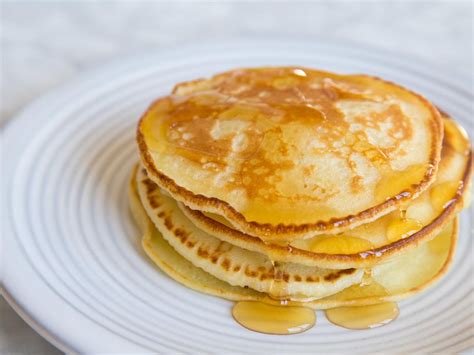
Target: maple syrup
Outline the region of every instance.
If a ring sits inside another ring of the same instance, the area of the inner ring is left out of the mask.
[[[449,139],[450,145],[456,152],[467,155],[469,152],[469,139],[467,134],[463,127],[459,125],[459,124],[452,120],[444,120],[445,135],[450,135],[455,137],[455,139]]]
[[[411,132],[410,121],[398,104],[394,103],[384,105],[381,111],[369,108],[370,115],[354,115],[352,123],[345,119],[343,104],[349,105],[356,100],[373,103],[380,101],[385,95],[384,90],[368,91],[361,78],[325,73],[307,69],[286,67],[282,68],[260,68],[236,70],[220,74],[208,80],[178,85],[171,95],[156,102],[143,119],[139,127],[149,148],[163,157],[177,156],[193,162],[193,166],[204,171],[205,176],[219,180],[219,193],[223,188],[245,194],[251,202],[241,211],[247,220],[275,223],[287,219],[299,224],[312,219],[316,211],[321,220],[331,219],[336,213],[329,213],[325,201],[339,192],[331,184],[319,183],[313,178],[298,185],[296,194],[287,186],[286,177],[294,173],[303,177],[310,175],[305,169],[317,166],[313,164],[302,167],[295,159],[306,146],[294,144],[292,137],[301,137],[303,143],[307,138],[306,130],[312,130],[318,144],[310,148],[316,155],[320,148],[322,154],[330,153],[347,162],[351,171],[348,181],[353,192],[363,192],[364,181],[351,157],[354,152],[365,157],[382,175],[378,190],[378,199],[382,201],[395,195],[400,199],[409,198],[411,185],[419,183],[430,168],[426,165],[412,166],[403,171],[393,171],[390,166],[391,154]],[[349,128],[354,125],[378,130],[380,125],[389,122],[393,127],[386,134],[395,137],[390,145],[382,147],[361,129],[353,131]],[[306,209],[278,208],[282,201],[288,201],[287,206],[293,206],[292,202],[303,204],[306,199],[312,208]],[[225,172],[226,179],[218,179]],[[236,166],[228,170],[229,164]]]
[[[448,224],[448,225],[444,227],[440,233],[433,239],[428,242],[428,247],[431,252],[438,254],[444,254],[448,253],[450,248],[451,242],[452,228],[450,224]]]
[[[448,181],[436,185],[432,188],[430,192],[430,196],[431,202],[434,208],[438,211],[442,210],[447,207],[453,202],[454,202],[456,198],[456,194],[459,188],[462,187],[462,181]]]
[[[281,266],[282,264],[272,259],[270,255],[267,254],[273,266],[273,278],[271,282],[270,288],[268,293],[270,297],[276,300],[281,302],[286,300],[289,296],[288,283],[286,278],[285,280],[285,272]]]
[[[397,199],[406,199],[410,197],[412,193],[412,185],[418,184],[422,181],[425,174],[429,174],[429,166],[422,164],[415,164],[401,171],[395,171],[387,167],[376,187],[376,200],[383,201],[393,197]]]
[[[357,300],[363,298],[380,298],[385,297],[389,295],[388,291],[379,283],[374,280],[371,276],[366,274],[360,284],[353,285],[331,296],[330,295],[331,299],[341,301]]]
[[[397,304],[393,302],[388,302],[366,306],[342,307],[325,310],[325,313],[328,320],[335,325],[349,329],[359,330],[364,329],[369,329],[379,327],[389,323],[397,318],[399,311]]]
[[[269,159],[261,147],[263,143],[278,142],[278,157],[288,154],[288,146],[277,128],[279,124],[299,122],[310,127],[316,123],[324,129],[318,138],[327,145],[324,149],[344,156],[345,151],[360,153],[381,171],[382,176],[375,189],[376,200],[381,201],[394,197],[400,201],[412,197],[413,188],[428,175],[433,167],[421,164],[410,166],[402,171],[394,171],[389,164],[389,151],[371,143],[365,132],[348,133],[348,126],[336,104],[341,99],[376,101],[372,95],[366,95],[329,78],[323,79],[323,85],[314,85],[318,81],[311,82],[310,73],[302,69],[292,69],[289,73],[286,69],[277,74],[267,71],[234,71],[230,81],[222,81],[218,86],[182,97],[173,96],[160,101],[160,105],[155,105],[152,114],[162,117],[162,122],[150,118],[143,120],[142,128],[150,148],[158,153],[175,150],[190,161],[201,164],[203,169],[210,173],[225,169],[229,155],[243,167],[229,182],[244,190],[251,197],[265,201],[264,206],[279,192],[273,188],[279,177],[272,174],[279,169],[292,169],[294,162],[289,159]],[[315,326],[316,316],[314,311],[291,301],[285,269],[268,255],[273,266],[273,276],[268,295],[276,305],[259,302],[242,301],[235,304],[231,313],[237,322],[250,330],[270,334],[294,334],[303,332]],[[329,321],[339,326],[350,329],[368,329],[382,326],[396,319],[399,313],[397,303],[386,302],[367,306],[340,307],[327,310],[326,315]],[[310,248],[313,252],[329,254],[377,254],[371,241],[354,236],[342,235],[338,236],[321,236],[310,241]],[[351,286],[330,297],[336,300],[355,300],[367,297],[382,299],[389,294],[384,287],[367,275],[361,284]],[[388,224],[386,232],[387,239],[392,242],[408,237],[423,227],[418,220],[406,218],[406,210],[401,210],[400,218],[395,218]],[[430,193],[431,202],[436,210],[443,210],[453,201],[460,186],[458,182],[446,182],[433,187]],[[399,106],[392,105],[383,114],[396,118],[401,134],[407,129],[402,125],[404,116]],[[446,252],[449,240],[447,235],[429,242],[430,250],[436,253]],[[462,137],[451,145],[457,152],[467,154],[468,148],[467,137]],[[217,214],[203,213],[218,222],[231,227],[231,223]],[[360,176],[356,175],[356,169],[351,165],[354,175],[352,188],[356,191],[361,187]],[[452,134],[459,129],[453,121],[446,121],[445,130]],[[333,141],[341,143],[345,150],[334,148]],[[212,130],[217,121],[221,130]],[[255,211],[267,211],[260,206],[256,206]],[[377,114],[367,118],[376,122]],[[370,127],[368,122],[356,122]],[[241,133],[238,140],[231,138]],[[325,205],[320,210],[328,210]],[[311,213],[318,209],[312,208]]]
[[[285,307],[266,304],[261,302],[247,301],[240,301],[235,304],[232,310],[232,316],[238,323],[246,328],[257,332],[269,334],[284,335],[295,334],[303,332],[313,327],[316,321],[316,315],[314,310],[304,307],[299,307],[291,306]]]
[[[389,241],[392,242],[409,237],[418,231],[423,227],[422,223],[414,219],[404,218],[394,218],[388,225],[386,231],[386,236]]]
[[[339,236],[317,237],[312,241],[310,245],[310,249],[312,252],[330,254],[353,254],[372,249],[375,246],[368,240],[352,236],[344,235]]]

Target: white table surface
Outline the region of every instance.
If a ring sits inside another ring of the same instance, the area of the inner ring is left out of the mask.
[[[471,1],[400,1],[395,4],[391,1],[318,1],[266,2],[252,3],[240,1],[220,3],[202,2],[118,1],[85,2],[77,1],[52,2],[44,1],[1,2],[1,76],[0,127],[6,126],[9,119],[26,104],[46,91],[72,79],[83,71],[120,56],[151,48],[155,50],[198,41],[221,40],[238,36],[245,37],[264,36],[353,41],[413,56],[414,60],[420,60],[462,74],[472,83],[473,61],[473,5]],[[13,311],[4,300],[0,298],[0,354],[55,354],[59,352],[28,327]]]

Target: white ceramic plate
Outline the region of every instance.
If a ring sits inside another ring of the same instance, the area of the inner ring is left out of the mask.
[[[130,217],[127,206],[126,185],[131,166],[137,159],[134,136],[137,119],[153,99],[168,93],[175,83],[213,74],[229,68],[259,65],[294,64],[350,73],[364,72],[398,82],[423,94],[452,115],[469,129],[472,123],[472,96],[462,79],[393,54],[351,45],[319,42],[259,40],[208,44],[137,56],[116,62],[84,75],[79,80],[40,99],[21,112],[5,129],[3,143],[2,221],[4,225],[4,287],[8,301],[42,334],[66,351],[87,352],[265,352],[320,353],[333,352],[432,352],[449,353],[469,350],[473,345],[473,243],[470,233],[472,222],[467,211],[462,214],[459,244],[454,267],[437,286],[417,297],[401,303],[401,317],[385,327],[366,331],[349,331],[329,324],[322,313],[318,313],[318,326],[305,333],[292,336],[274,336],[255,333],[238,326],[229,314],[232,303],[187,289],[158,271],[144,255],[139,246],[139,234]]]

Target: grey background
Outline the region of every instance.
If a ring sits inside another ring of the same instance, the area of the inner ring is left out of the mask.
[[[473,60],[473,3],[469,1],[324,1],[251,2],[237,1],[214,2],[112,1],[87,2],[83,1],[2,1],[1,6],[0,39],[1,51],[0,100],[0,126],[5,126],[15,113],[30,101],[48,90],[72,79],[83,71],[126,54],[149,49],[157,50],[176,45],[237,37],[269,36],[274,37],[292,37],[313,40],[323,39],[350,41],[386,49],[462,74],[472,84]],[[0,298],[0,354],[52,354],[59,353],[25,324],[11,309],[4,300]]]

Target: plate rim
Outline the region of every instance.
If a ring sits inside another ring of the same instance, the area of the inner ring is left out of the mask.
[[[28,314],[24,310],[15,300],[8,292],[7,290],[0,286],[0,293],[5,301],[22,320],[26,323],[39,335],[51,345],[55,347],[59,350],[66,354],[70,354],[75,353],[75,351],[50,332]]]
[[[150,51],[145,50],[108,61],[79,73],[71,80],[57,86],[29,102],[7,120],[1,129],[0,138],[2,156],[5,156],[4,147],[5,140],[11,142],[25,123],[32,119],[31,114],[36,107],[49,106],[66,93],[92,79],[98,74],[104,75],[108,72],[115,72],[120,66],[131,65],[145,56],[158,58],[161,56],[172,57],[183,51],[188,52],[194,48],[205,49],[217,48],[224,43],[228,43],[229,39],[225,40],[209,41],[198,44],[188,43]],[[385,58],[392,55],[397,54],[399,63],[416,70],[424,65],[425,69],[437,67],[414,56],[403,53],[402,54],[353,41],[338,40],[334,41],[314,39],[305,39],[300,37],[296,40],[290,37],[258,37],[251,39],[239,37],[235,40],[236,49],[252,45],[264,45],[268,47],[285,44],[290,40],[292,44],[307,45],[315,42],[325,45],[342,46],[347,47],[351,50],[361,50],[375,53],[374,58]],[[69,353],[76,352],[69,344],[74,344],[74,337],[69,334],[59,334],[51,332],[48,328],[47,320],[37,318],[28,302],[20,302],[28,298],[19,294],[15,295],[14,287],[15,281],[4,266],[2,270],[2,286],[0,290],[4,298],[19,316],[41,336],[60,350]],[[472,91],[469,87],[469,80],[446,68],[438,68],[438,72],[451,75],[456,78],[450,81],[451,85],[463,91],[472,98]],[[12,223],[2,223],[2,229],[5,233],[4,246],[8,247],[15,243],[21,256],[24,251],[15,239],[8,235],[15,233]],[[1,204],[2,221],[6,219],[10,199],[5,198]],[[2,164],[2,169],[7,165],[15,167],[10,156]],[[2,178],[2,181],[11,179],[11,172],[6,172]],[[35,270],[27,270],[32,273],[29,277],[40,277]],[[1,190],[3,194],[8,186],[4,183]],[[23,268],[33,269],[33,265],[24,265]],[[5,267],[8,257],[4,257]],[[432,75],[439,78],[440,74]]]

